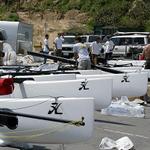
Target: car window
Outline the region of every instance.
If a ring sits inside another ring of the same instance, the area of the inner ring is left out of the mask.
[[[144,44],[144,38],[134,38],[134,44]]]
[[[121,38],[111,38],[111,39],[115,45],[119,45],[120,39]]]
[[[114,44],[119,46],[120,45],[131,45],[133,42],[132,38],[124,37],[126,38],[122,37],[117,37],[119,38],[111,38],[111,40],[112,40]]]
[[[127,45],[128,42],[126,38],[120,38],[119,46],[120,45]]]
[[[3,41],[7,39],[6,33],[4,32],[0,32],[0,41]]]
[[[64,37],[64,41],[63,44],[75,44],[75,37]]]
[[[87,41],[87,37],[83,36],[80,38],[82,38],[82,42],[85,43]]]
[[[132,38],[124,37],[126,38],[120,38],[120,42],[119,45],[128,45],[132,44]]]
[[[91,42],[96,41],[96,40],[98,36],[89,36],[89,42]]]
[[[3,41],[4,39],[3,35],[0,31],[0,41]]]

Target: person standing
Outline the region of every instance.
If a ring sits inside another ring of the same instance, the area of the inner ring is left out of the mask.
[[[101,44],[100,41],[101,40],[99,36],[98,38],[97,36],[96,41],[93,42],[90,47],[91,47],[92,63],[95,65],[99,64],[98,63],[98,55],[101,53],[102,49],[103,49]]]
[[[3,65],[16,65],[17,61],[17,57],[16,53],[13,49],[11,45],[5,41],[3,41],[3,52],[2,50],[3,54],[2,52],[3,60]]]
[[[64,40],[63,36],[60,35],[62,34],[58,33],[58,35],[54,41],[55,47],[56,48],[55,55],[61,57],[62,57],[62,44]]]
[[[112,40],[111,41],[109,37],[108,39],[105,43],[104,45],[105,55],[105,64],[107,64],[107,60],[111,59],[113,52],[113,50],[115,46]]]
[[[44,42],[43,53],[48,54],[49,54],[50,49],[49,46],[49,41],[48,43],[49,35],[47,33],[45,36]],[[44,64],[45,64],[47,59],[45,57],[44,60]]]
[[[145,46],[142,53],[143,56],[146,61],[145,64],[145,69],[150,69],[150,44],[149,44]]]
[[[142,53],[144,60],[146,60],[144,69],[150,69],[150,44],[149,44],[145,46]],[[145,95],[140,98],[143,99],[146,103],[150,103],[150,96],[149,98],[148,93],[145,94]]]
[[[75,38],[76,44],[74,44],[73,49],[74,54],[74,58],[78,63],[78,69],[82,70],[86,70],[91,69],[91,64],[90,57],[88,51],[88,49],[86,45],[82,43],[82,39],[81,37],[77,37]]]

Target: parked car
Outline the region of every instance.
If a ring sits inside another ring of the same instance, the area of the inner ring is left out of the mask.
[[[73,46],[75,43],[75,36],[73,35],[67,35],[63,37],[64,39],[64,41],[62,45],[62,50],[63,56],[69,58],[73,57]]]
[[[138,53],[140,53],[143,49],[143,48],[146,44],[150,43],[150,41],[149,37],[150,33],[148,32],[119,32],[121,33],[111,37],[111,40],[114,42],[115,46],[115,47],[113,51],[113,55],[121,55],[126,56],[130,55],[135,52]]]
[[[86,44],[88,48],[89,48],[92,42],[96,41],[97,37],[102,37],[99,35],[81,35],[80,37],[82,38],[82,42]]]
[[[75,36],[73,35],[65,35],[64,37],[64,41],[62,45],[62,49],[63,57],[69,58],[73,57],[73,46],[75,43]],[[86,44],[88,48],[89,48],[92,42],[95,41],[96,41],[97,36],[98,37],[102,37],[99,35],[81,35],[80,37],[82,38],[82,42]]]

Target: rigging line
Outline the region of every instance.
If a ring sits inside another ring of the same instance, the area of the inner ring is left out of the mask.
[[[35,104],[28,106],[21,107],[12,109],[13,110],[17,110],[30,108],[38,106],[49,101],[50,100],[48,100]]]
[[[42,97],[46,98],[50,97],[51,98],[55,98],[53,99],[58,98],[63,98],[65,96],[57,96],[45,95],[38,95],[36,96],[32,96],[29,98],[42,98],[40,97],[44,98]]]
[[[28,106],[16,108],[12,109],[13,110],[17,110],[29,108],[34,107],[40,105],[49,101],[50,103],[50,100],[46,100],[40,103]],[[55,98],[53,99],[64,97],[62,96],[57,96],[57,97],[46,95],[39,95],[40,96],[35,96],[30,98],[38,98],[42,97],[43,99],[43,96],[45,96],[45,98],[50,98],[48,97],[53,98]]]

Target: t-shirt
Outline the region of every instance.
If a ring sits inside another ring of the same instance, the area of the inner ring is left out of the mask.
[[[102,45],[99,43],[97,43],[96,41],[92,43],[91,46],[92,52],[90,53],[97,55],[99,55],[102,49]]]
[[[56,49],[62,49],[62,44],[64,40],[63,37],[57,37],[54,42],[56,45]]]
[[[112,52],[112,51],[114,47],[114,43],[110,40],[111,41],[107,41],[104,45],[105,53],[108,53]]]
[[[45,52],[49,52],[49,49],[48,50],[47,45],[49,47],[48,41],[49,40],[45,38],[44,41],[44,46],[43,51]]]
[[[76,43],[73,47],[73,51],[74,53],[78,53],[79,59],[78,57],[78,61],[80,61],[90,59],[87,47],[85,44],[81,43]]]

